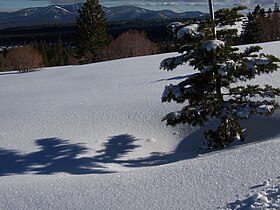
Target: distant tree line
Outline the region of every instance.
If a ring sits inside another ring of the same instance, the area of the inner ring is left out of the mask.
[[[34,42],[39,42],[43,41],[48,44],[52,45],[60,41],[64,47],[74,47],[75,27],[74,23],[68,25],[44,25],[40,26],[20,27],[12,28],[0,29],[0,46],[14,46],[19,45],[30,44]],[[144,31],[149,39],[157,44],[161,46],[167,43],[171,43],[172,38],[172,34],[168,30],[166,26],[172,22],[177,21],[177,19],[172,20],[151,20],[141,21],[143,20],[123,21],[109,22],[107,25],[107,33],[114,39],[115,39],[122,34],[130,30]]]
[[[153,54],[158,52],[156,44],[149,40],[145,32],[141,32],[134,30],[126,31],[114,40],[107,32],[105,15],[98,0],[87,0],[81,10],[79,10],[79,16],[77,17],[76,26],[75,47],[68,46],[68,47],[63,46],[63,42],[59,41],[54,44],[49,44],[45,41],[33,42],[27,45],[23,45],[2,51],[0,58],[0,67],[1,71],[16,70],[20,72],[26,72],[36,70],[43,66],[56,66],[72,64],[96,62],[127,57],[146,55]]]
[[[27,72],[28,71],[36,70],[42,67],[58,66],[69,65],[75,65],[80,63],[79,57],[76,53],[75,48],[71,47],[65,47],[62,42],[58,42],[54,44],[49,44],[45,41],[38,42],[33,42],[28,45],[23,45],[14,47],[10,49],[5,49],[0,52],[0,71],[6,71],[17,70],[21,72],[25,72],[26,61],[34,64],[34,68],[28,68]],[[130,57],[154,54],[159,52],[159,48],[158,45],[151,41],[147,36],[145,32],[141,32],[134,30],[130,30],[119,35],[116,39],[111,39],[110,44],[99,50],[98,53],[93,62],[103,61]],[[32,48],[32,53],[25,53],[27,48],[29,52]],[[17,62],[13,62],[16,58]]]
[[[53,44],[47,44],[46,41],[41,41],[39,42],[35,42],[31,43],[34,49],[38,51],[41,55],[43,59],[43,65],[46,66],[60,66],[65,65],[76,64],[78,63],[76,57],[75,59],[74,49],[70,47],[65,47],[59,40],[57,43]]]
[[[105,17],[98,0],[87,0],[82,8],[79,12],[75,27],[68,25],[59,27],[49,26],[44,27],[44,31],[39,27],[20,28],[9,29],[4,31],[0,31],[0,47],[6,44],[22,46],[19,48],[5,49],[0,52],[0,71],[19,69],[8,61],[17,54],[23,52],[23,49],[28,49],[32,48],[34,51],[26,54],[25,60],[37,58],[36,68],[44,66],[55,66],[104,61],[121,58],[169,52],[178,50],[178,44],[172,36],[172,28],[168,27],[170,21],[160,23],[156,20],[146,21],[120,21],[107,25]],[[243,44],[279,40],[280,34],[280,16],[279,7],[276,3],[274,10],[270,9],[266,11],[258,5],[255,7],[254,11],[249,13],[246,20],[243,24],[243,31],[240,37],[230,37],[234,44]],[[185,20],[186,25],[196,20]],[[35,52],[40,56],[30,56],[30,54],[35,54]]]

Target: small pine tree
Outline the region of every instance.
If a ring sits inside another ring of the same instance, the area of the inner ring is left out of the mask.
[[[260,38],[260,24],[256,17],[253,13],[248,13],[247,18],[243,25],[243,33],[242,38],[244,43],[248,44],[255,43],[259,42]]]
[[[70,64],[70,59],[72,59],[73,55],[72,49],[63,47],[63,46],[59,39],[58,42],[52,45],[49,45],[45,42],[47,41],[42,41],[33,43],[34,49],[35,49],[42,55],[44,66],[59,66],[66,65]]]
[[[269,41],[275,40],[279,39],[279,14],[277,11],[277,3],[273,12],[270,8],[266,13],[265,9],[260,7],[260,5],[257,5],[252,13],[248,13],[247,17],[247,21],[244,22],[243,27],[243,33],[242,38],[244,43],[253,43]]]
[[[106,31],[106,20],[105,15],[100,4],[98,0],[86,0],[81,10],[78,11],[79,15],[76,19],[76,53],[78,58],[82,59],[86,62],[95,62],[99,51],[109,44],[109,37]]]
[[[35,42],[32,43],[32,45],[36,51],[37,50],[41,55],[43,60],[43,66],[48,66],[48,61],[47,50],[48,46],[47,46],[46,42],[41,40],[40,42],[35,41]]]
[[[278,66],[275,62],[280,61],[275,56],[259,53],[261,49],[258,45],[247,48],[244,52],[240,52],[238,48],[231,46],[231,41],[228,39],[221,40],[224,36],[216,38],[214,34],[208,32],[214,29],[208,21],[189,25],[182,28],[176,33],[182,44],[182,46],[179,51],[182,55],[166,59],[161,62],[161,68],[167,70],[174,70],[177,66],[188,62],[197,72],[191,75],[187,75],[186,79],[177,85],[172,85],[166,86],[162,96],[162,102],[167,102],[174,101],[180,103],[186,103],[182,110],[169,113],[163,119],[169,125],[174,126],[180,123],[187,123],[193,126],[202,126],[206,123],[217,118],[220,124],[216,130],[206,130],[205,134],[209,148],[221,148],[227,146],[235,139],[244,139],[242,129],[239,123],[239,119],[246,119],[253,115],[271,115],[278,105],[274,98],[280,95],[280,89],[274,88],[268,85],[263,86],[255,85],[246,85],[245,82],[263,73],[271,73],[277,70]],[[232,24],[241,16],[236,14],[241,7],[228,10],[220,10],[215,13],[217,14],[216,25],[220,24],[225,25],[228,23]],[[234,83],[242,81],[243,86],[238,86]]]
[[[279,40],[280,36],[280,28],[279,30],[280,22],[280,15],[279,11],[278,4],[275,4],[275,7],[273,11],[270,9],[266,11],[258,5],[259,6],[256,6],[253,12],[248,14],[248,21],[245,22],[244,27],[243,40],[247,43],[251,43],[262,42]]]
[[[280,11],[279,8],[279,4],[277,3],[275,3],[274,9],[274,13],[278,13],[279,15]]]

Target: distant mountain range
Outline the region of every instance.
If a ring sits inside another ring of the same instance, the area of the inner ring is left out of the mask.
[[[61,24],[74,23],[79,10],[82,6],[81,2],[80,4],[66,5],[55,5],[44,7],[37,7],[24,9],[14,12],[6,13],[8,12],[0,12],[0,28],[14,27],[21,26],[30,26],[48,24]],[[119,6],[117,7],[102,7],[105,13],[108,21],[140,20],[164,19],[187,18],[197,18],[202,17],[208,15],[198,11],[189,11],[181,13],[177,13],[169,10],[165,10],[155,11],[132,6]]]

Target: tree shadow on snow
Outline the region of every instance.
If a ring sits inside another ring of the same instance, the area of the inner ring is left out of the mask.
[[[104,143],[104,149],[96,152],[101,153],[93,158],[96,162],[107,163],[122,163],[123,161],[119,159],[140,146],[133,144],[138,140],[134,137],[130,135],[126,134],[121,134],[123,135],[113,136],[109,138],[108,142]]]
[[[199,128],[199,129],[183,139],[174,151],[169,153],[159,153],[155,152],[150,154],[150,156],[136,159],[128,159],[126,155],[141,146],[135,144],[138,139],[133,136],[127,134],[123,134],[111,137],[103,145],[104,149],[97,151],[96,155],[91,157],[85,156],[89,149],[82,144],[73,144],[68,140],[64,140],[57,138],[51,138],[39,139],[35,141],[40,150],[27,154],[23,154],[17,151],[0,148],[0,176],[6,176],[12,174],[23,174],[27,173],[42,174],[53,174],[61,172],[72,174],[97,174],[114,173],[105,165],[110,163],[117,164],[127,167],[138,167],[162,165],[183,160],[199,157],[199,154],[205,154],[215,151],[213,150],[203,151],[199,149],[202,143],[205,142],[204,133],[205,128]],[[236,145],[247,144],[254,143],[271,139],[280,135],[280,119],[263,117],[253,117],[248,120],[241,122],[242,127],[247,129],[245,132],[245,142],[234,143],[225,149],[234,149]],[[208,128],[216,128],[217,122],[208,124]]]
[[[242,121],[241,124],[242,128],[246,129],[244,133],[245,137],[245,142],[243,143],[248,143],[255,142],[264,141],[280,136],[280,119],[278,118],[272,117],[258,116],[260,117],[254,116],[250,118],[250,119]],[[279,114],[278,110],[275,114]]]
[[[23,155],[22,155],[16,151],[12,150],[8,150],[0,148],[0,176],[2,176],[12,174],[23,174],[28,170],[28,166],[25,163]]]
[[[57,138],[51,138],[39,139],[35,141],[36,145],[40,148],[38,151],[26,154],[22,154],[17,151],[14,151],[0,148],[0,176],[5,176],[13,174],[22,174],[29,173],[50,175],[61,172],[71,174],[98,174],[113,173],[104,166],[104,163],[121,163],[122,161],[117,159],[124,157],[129,152],[140,146],[134,145],[135,138],[127,134],[122,134],[124,135],[113,136],[103,145],[104,149],[96,152],[100,153],[98,155],[91,157],[81,157],[81,155],[85,155],[89,150],[82,144],[73,144],[68,140],[64,140]]]
[[[92,161],[92,159],[87,157],[78,157],[83,154],[84,154],[89,150],[81,144],[72,144],[67,140],[63,140],[56,138],[49,138],[47,139],[42,139],[36,140],[36,144],[40,149],[39,151],[31,153],[25,156],[26,164],[30,167],[30,171],[34,172],[37,174],[52,174],[60,172],[63,172],[71,174],[78,174],[101,173],[105,173],[102,166],[99,165]]]
[[[173,152],[167,153],[156,153],[158,152],[151,153],[151,155],[147,157],[141,158],[134,160],[129,160],[124,163],[123,164],[128,167],[141,167],[154,166],[167,164],[179,161],[198,157],[200,153],[198,149],[200,146],[204,141],[203,133],[203,129],[198,129],[198,130],[194,132],[181,141],[181,142]]]
[[[178,80],[187,79],[185,78],[189,77],[189,75],[184,75],[186,76],[178,76],[164,79],[160,79],[153,82],[151,83],[155,83],[165,81],[169,81]]]
[[[207,143],[204,136],[204,132],[206,128],[215,129],[218,124],[216,120],[206,126],[197,130],[182,140],[174,151],[168,154],[164,153],[153,153],[148,157],[142,158],[135,160],[130,160],[123,164],[129,167],[139,167],[160,165],[167,164],[183,160],[189,159],[196,158],[200,156],[200,154],[208,154],[214,152],[221,151],[224,149],[215,150],[205,150],[200,146]],[[255,143],[262,141],[264,141],[280,136],[280,119],[269,117],[252,117],[249,119],[241,122],[241,126],[246,129],[245,133],[245,141],[234,142],[229,146],[225,149],[234,149],[238,145],[243,145]]]
[[[254,116],[246,120],[242,120],[240,123],[241,127],[245,130],[244,133],[245,141],[239,141],[237,140],[224,149],[234,149],[236,145],[243,145],[260,142],[269,140],[274,138],[280,135],[280,119],[271,117],[259,116]],[[206,142],[204,135],[205,129],[216,129],[218,125],[218,121],[213,121],[206,126],[202,128],[200,128],[195,132],[183,139],[178,146],[175,152],[178,153],[185,152],[183,153],[189,152],[196,149],[197,153],[207,153],[215,151],[213,150],[207,150],[203,152],[197,150],[203,142]],[[192,144],[192,147],[188,146]],[[223,148],[218,150],[224,150]]]
[[[22,174],[26,173],[45,174],[52,174],[56,173],[61,172],[72,174],[79,174],[102,173],[108,173],[107,171],[103,170],[104,168],[93,161],[92,162],[92,158],[84,157],[78,157],[89,150],[81,144],[71,144],[68,140],[64,140],[56,138],[46,138],[44,139],[39,139],[35,141],[36,145],[39,147],[39,151],[34,152],[27,154],[21,154],[15,151],[0,149],[0,176],[3,176],[13,174]]]

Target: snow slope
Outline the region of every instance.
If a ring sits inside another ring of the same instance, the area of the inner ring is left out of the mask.
[[[165,54],[119,60],[80,66],[71,66],[41,69],[41,71],[23,74],[5,73],[0,75],[0,95],[1,99],[0,114],[1,118],[0,135],[0,209],[218,209],[250,209],[280,208],[280,163],[279,159],[280,145],[280,111],[270,118],[254,118],[241,123],[247,127],[245,144],[237,143],[225,150],[199,154],[198,149],[203,141],[203,129],[193,128],[187,125],[167,128],[160,120],[166,113],[182,108],[177,104],[162,104],[160,100],[165,86],[183,79],[185,73],[183,69],[191,69],[186,65],[173,72],[166,72],[158,69],[160,62],[172,54]],[[253,82],[258,84],[267,83],[279,87],[279,73],[259,77]],[[265,52],[280,56],[280,42],[262,44]]]

